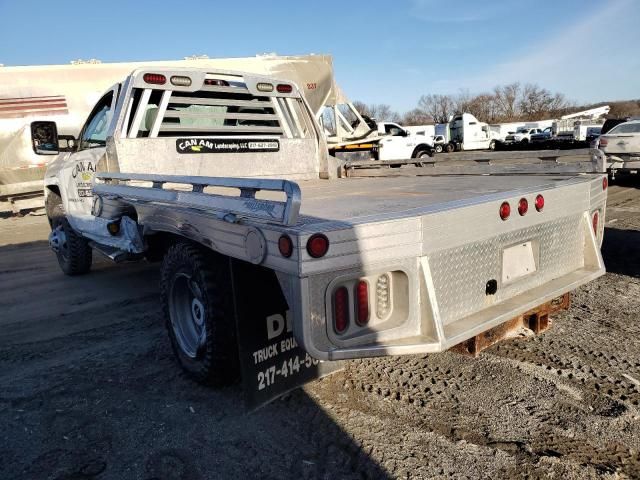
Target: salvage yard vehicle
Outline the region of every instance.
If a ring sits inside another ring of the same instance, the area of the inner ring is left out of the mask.
[[[606,200],[606,179],[598,153],[575,163],[545,160],[537,163],[501,166],[484,163],[450,167],[433,159],[434,165],[418,169],[409,158],[400,169],[384,169],[385,162],[376,162],[372,171],[367,164],[341,163],[329,156],[322,132],[300,90],[293,82],[244,72],[151,67],[138,69],[112,88],[96,104],[83,126],[74,151],[59,154],[49,165],[45,178],[46,205],[51,227],[50,242],[63,272],[71,276],[89,272],[94,251],[115,260],[162,260],[160,296],[172,348],[181,367],[197,381],[220,385],[234,379],[241,369],[250,405],[257,405],[335,367],[331,361],[376,356],[439,352],[455,347],[473,355],[519,326],[542,332],[548,326],[549,314],[567,306],[567,293],[605,273],[600,249]],[[54,122],[33,122],[33,148],[40,154],[58,152]],[[367,173],[375,172],[376,178],[355,178]]]
[[[615,177],[616,173],[631,174],[637,174],[640,169],[640,120],[634,120],[618,124],[605,134],[600,136],[598,140],[598,148],[603,151],[607,158],[607,167],[610,173]]]

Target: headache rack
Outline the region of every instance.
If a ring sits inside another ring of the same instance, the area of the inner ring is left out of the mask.
[[[269,92],[262,95],[258,92],[251,92],[246,82],[257,83],[253,77],[245,77],[228,73],[206,73],[202,87],[195,91],[191,91],[146,85],[144,89],[137,85],[133,93],[128,111],[127,138],[191,136],[265,135],[288,138],[304,138],[308,136],[312,128],[306,121],[300,110],[304,108],[301,98],[292,95],[280,95],[276,92]]]
[[[101,198],[97,208],[102,209],[100,203],[108,199],[132,204],[141,203],[151,203],[197,210],[213,213],[217,218],[233,223],[239,223],[244,219],[266,223],[289,226],[297,224],[301,200],[300,188],[296,183],[286,180],[229,178],[115,173],[97,173],[93,189],[94,193]],[[287,196],[285,201],[257,199],[255,194],[261,190],[281,192]],[[240,191],[238,196],[216,193],[208,193],[203,190],[208,187],[236,188]],[[188,186],[189,190],[172,189],[165,188],[165,184]],[[131,185],[123,182],[136,182],[138,185]],[[94,205],[94,213],[97,217],[99,213]],[[146,183],[152,185],[139,185],[139,183]]]

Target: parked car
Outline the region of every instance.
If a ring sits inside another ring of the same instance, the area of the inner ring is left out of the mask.
[[[617,125],[605,134],[600,136],[598,142],[598,148],[604,152],[607,158],[607,165],[609,172],[615,175],[616,172],[637,173],[640,169],[640,120],[634,120]]]
[[[542,133],[542,130],[539,128],[529,128],[525,127],[523,128],[519,128],[516,132],[505,137],[505,143],[528,143],[531,139],[531,135],[536,134]]]
[[[552,129],[552,127],[546,127],[542,132],[538,133],[531,134],[530,139],[531,142],[542,142],[550,140],[553,136]]]

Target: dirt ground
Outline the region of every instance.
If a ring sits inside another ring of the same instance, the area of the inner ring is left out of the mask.
[[[347,368],[248,415],[244,410],[240,386],[214,391],[185,380],[174,362],[158,309],[158,266],[145,264],[113,265],[100,260],[89,277],[64,278],[46,244],[48,229],[44,216],[0,220],[0,479],[146,479],[273,478],[560,478],[564,480],[596,478],[640,478],[640,184],[626,183],[610,187],[604,248],[608,274],[576,292],[570,310],[556,317],[550,330],[540,336],[503,341],[474,360],[451,353],[349,362]]]

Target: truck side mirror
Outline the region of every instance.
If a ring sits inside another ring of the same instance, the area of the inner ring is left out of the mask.
[[[59,153],[59,149],[57,129],[56,123],[51,121],[36,121],[31,123],[31,136],[33,148],[35,153],[41,155],[55,155]]]

